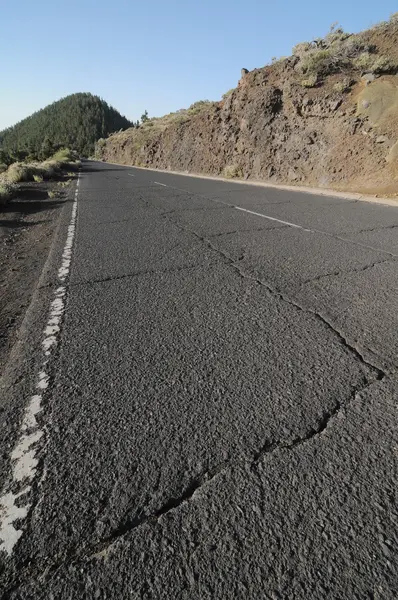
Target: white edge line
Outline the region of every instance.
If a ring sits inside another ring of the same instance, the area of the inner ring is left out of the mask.
[[[164,187],[168,187],[167,185],[156,181],[153,182],[156,184]]]
[[[57,277],[59,283],[55,291],[50,306],[48,321],[43,333],[42,348],[43,357],[40,370],[36,380],[36,393],[32,395],[25,409],[19,437],[16,444],[11,453],[12,476],[11,481],[5,484],[0,497],[0,549],[10,557],[16,544],[23,534],[23,530],[15,525],[16,520],[20,527],[22,522],[27,516],[32,504],[24,496],[28,495],[32,487],[36,474],[38,463],[37,453],[38,449],[37,444],[44,435],[44,428],[40,426],[35,416],[42,411],[42,403],[43,395],[49,387],[50,378],[46,370],[49,358],[54,347],[58,344],[60,335],[60,326],[65,309],[65,301],[66,291],[65,280],[69,273],[76,226],[78,189],[80,180],[79,172],[70,222],[63,252],[61,265]]]

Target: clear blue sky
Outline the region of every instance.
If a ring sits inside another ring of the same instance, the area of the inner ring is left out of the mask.
[[[335,0],[329,3],[322,0],[140,0],[69,0],[63,3],[52,0],[10,0],[3,3],[1,10],[2,29],[0,40],[1,71],[0,130],[18,121],[55,100],[74,92],[91,92],[102,97],[130,119],[138,119],[146,108],[151,116],[157,116],[185,107],[200,99],[217,100],[226,91],[237,84],[242,66],[249,69],[264,66],[274,56],[290,55],[293,44],[324,35],[336,20],[348,31],[359,31],[389,17],[398,7],[395,0]]]

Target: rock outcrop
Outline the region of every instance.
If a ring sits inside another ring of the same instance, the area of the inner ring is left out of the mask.
[[[243,73],[237,88],[225,95],[223,101],[197,103],[189,109],[161,119],[154,119],[140,126],[111,136],[99,145],[99,157],[108,161],[140,166],[198,173],[233,176],[282,183],[381,193],[394,193],[398,191],[398,75],[398,24],[393,20],[357,36],[334,32],[321,43],[300,44],[296,54],[266,67]]]

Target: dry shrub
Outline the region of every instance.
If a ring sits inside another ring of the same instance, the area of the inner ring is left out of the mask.
[[[226,165],[223,171],[223,176],[227,178],[242,178],[243,176],[243,172],[240,166],[235,164],[233,165]]]

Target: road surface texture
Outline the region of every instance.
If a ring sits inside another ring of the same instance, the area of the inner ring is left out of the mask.
[[[2,598],[11,599],[279,599],[396,599],[398,595],[398,519],[397,496],[398,454],[398,207],[87,162],[82,169],[77,190],[77,225],[75,231],[75,203],[69,203],[26,327],[30,339],[17,350],[8,376],[13,383],[2,402],[1,477],[3,511],[1,565]],[[50,325],[56,328],[54,343],[40,368],[40,347],[51,304]],[[68,254],[73,246],[70,274]]]

